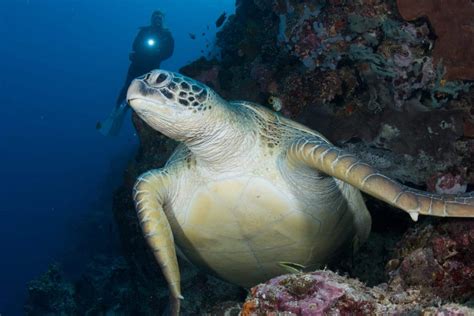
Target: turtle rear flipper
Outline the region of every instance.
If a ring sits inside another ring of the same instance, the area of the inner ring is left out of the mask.
[[[447,217],[474,217],[474,192],[463,195],[447,195],[433,194],[407,187],[383,175],[369,165],[363,162],[356,157],[332,145],[317,139],[304,139],[293,142],[287,153],[289,161],[296,164],[303,163],[329,175],[348,183],[366,193],[408,212],[413,220],[418,220],[418,214]]]
[[[160,170],[152,170],[140,176],[135,185],[133,195],[140,224],[146,240],[151,248],[156,259],[159,264],[167,282],[170,290],[171,310],[171,315],[178,315],[180,307],[180,299],[183,299],[180,287],[180,274],[177,259],[174,240],[171,228],[169,222],[163,209],[163,205],[166,200],[169,183],[169,179],[166,173]]]

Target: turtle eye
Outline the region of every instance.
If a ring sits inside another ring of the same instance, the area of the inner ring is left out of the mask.
[[[162,83],[163,82],[167,79],[167,77],[164,73],[160,73],[156,78],[155,83],[158,84]]]
[[[143,78],[146,83],[151,86],[156,87],[162,87],[166,85],[167,85],[170,80],[170,76],[167,73],[158,71],[153,71],[148,73],[143,77]]]

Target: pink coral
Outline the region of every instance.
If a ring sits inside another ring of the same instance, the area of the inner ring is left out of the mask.
[[[450,315],[456,315],[456,312],[467,314],[472,314],[472,309],[453,304],[439,306],[441,302],[438,296],[412,288],[397,287],[382,285],[371,288],[366,286],[357,280],[341,276],[328,270],[307,273],[279,276],[263,284],[258,285],[250,290],[250,294],[242,308],[241,315],[245,316],[256,315],[383,315],[419,314],[422,310],[430,311],[433,316],[438,312],[446,312]],[[460,283],[466,285],[467,281]],[[452,310],[453,314],[449,314]]]
[[[273,312],[290,312],[299,315],[322,315],[326,313],[331,309],[339,302],[339,306],[344,309],[348,308],[356,303],[352,298],[345,297],[347,285],[339,281],[334,273],[327,271],[318,271],[312,273],[297,275],[286,275],[274,278],[264,284],[259,285],[252,289],[252,293],[253,299],[246,302],[243,309],[251,307],[253,312],[257,314]],[[363,306],[371,306],[370,302],[363,302]]]
[[[429,191],[435,192],[439,194],[461,194],[466,192],[467,186],[463,177],[461,174],[449,172],[444,173],[438,173],[432,177],[427,181]]]
[[[302,28],[298,36],[299,40],[294,46],[294,53],[297,55],[303,60],[306,58],[311,56],[313,52],[317,51],[321,44],[321,41],[315,33],[312,27],[312,20],[306,20],[303,24]]]

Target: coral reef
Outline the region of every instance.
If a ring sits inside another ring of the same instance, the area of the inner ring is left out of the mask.
[[[86,272],[74,283],[63,277],[60,268],[56,265],[51,266],[45,274],[32,281],[28,289],[29,296],[25,308],[26,315],[96,315],[112,313],[117,314],[138,314],[145,315],[153,312],[154,303],[140,304],[143,300],[138,300],[140,291],[133,282],[124,260],[119,258],[98,257],[90,263]]]
[[[271,314],[302,315],[396,315],[405,314],[428,315],[469,315],[473,313],[474,309],[464,306],[451,303],[445,304],[436,297],[430,297],[413,290],[404,290],[396,292],[383,286],[369,288],[357,280],[348,278],[326,270],[316,272],[280,276],[270,280],[251,289],[250,294],[242,308],[242,315],[267,315]]]
[[[297,315],[328,315],[353,314],[358,315],[417,314],[428,314],[471,315],[474,311],[470,306],[457,305],[452,303],[466,303],[474,297],[474,263],[472,259],[474,252],[474,220],[453,220],[434,224],[423,224],[409,230],[398,245],[395,257],[388,261],[387,268],[391,280],[371,288],[358,281],[327,270],[280,276],[252,288],[242,310],[242,315],[263,314],[278,312],[287,312]]]
[[[179,70],[184,74],[204,82],[228,100],[248,100],[272,107],[276,99],[281,113],[319,131],[331,141],[374,165],[386,175],[418,188],[441,192],[471,191],[474,183],[474,89],[465,79],[472,79],[472,40],[462,40],[463,36],[472,36],[472,27],[466,21],[472,2],[462,0],[449,2],[449,10],[433,10],[435,4],[446,7],[448,0],[401,1],[387,0],[331,0],[321,1],[299,0],[238,0],[235,15],[229,17],[216,36],[221,58],[200,58]],[[342,314],[350,310],[365,314],[401,313],[450,314],[470,314],[466,307],[448,304],[454,301],[460,303],[472,296],[472,280],[473,234],[472,221],[446,221],[415,225],[395,247],[405,231],[414,225],[406,215],[367,196],[367,204],[373,218],[373,231],[367,243],[354,257],[329,268],[346,273],[376,287],[370,288],[357,281],[326,271],[284,277],[256,287],[244,308],[244,313],[280,309],[295,310],[291,302],[306,302],[305,308],[311,310],[313,301],[303,299],[310,297],[318,302],[317,309]],[[125,171],[123,184],[114,195],[114,213],[120,235],[124,259],[89,271],[77,285],[65,282],[54,269],[32,284],[27,310],[32,314],[77,311],[82,314],[91,309],[95,312],[111,311],[118,307],[130,315],[162,312],[167,306],[167,286],[140,231],[131,195],[136,177],[143,172],[163,165],[176,145],[133,115],[133,122],[140,140],[139,152]],[[180,262],[183,279],[184,313],[235,313],[243,299],[241,290],[199,272],[185,262]],[[285,301],[276,307],[272,291]],[[448,21],[442,17],[456,15]]]
[[[29,296],[25,306],[25,313],[29,315],[69,315],[74,313],[77,308],[74,298],[74,288],[72,284],[65,282],[60,268],[58,264],[52,264],[44,274],[36,279],[29,282],[28,287]]]
[[[474,27],[472,23],[474,14],[474,5],[472,1],[468,0],[459,0],[455,1],[445,0],[424,0],[420,1],[402,0],[397,0],[399,11],[403,18],[410,21],[415,20],[421,17],[427,17],[431,24],[437,37],[433,51],[433,55],[435,63],[442,62],[446,69],[445,79],[454,80],[458,79],[467,80],[474,80],[474,57],[472,53],[474,49]]]
[[[241,1],[237,12],[218,35],[218,44],[222,50],[222,60],[198,60],[180,70],[191,77],[200,78],[206,75],[212,67],[219,66],[217,91],[228,99],[245,99],[267,105],[270,97],[281,99],[281,112],[319,131],[332,141],[360,155],[394,178],[422,186],[436,173],[445,173],[452,169],[467,169],[465,183],[472,183],[473,117],[472,111],[473,93],[470,83],[446,77],[445,70],[433,51],[435,35],[426,20],[407,22],[400,19],[395,1],[323,1],[319,2],[282,0],[276,1]]]
[[[86,272],[77,280],[73,282],[63,277],[59,265],[52,265],[45,274],[30,282],[28,289],[29,295],[25,308],[26,315],[153,315],[161,313],[168,308],[168,293],[166,284],[162,281],[157,280],[156,284],[150,284],[149,280],[144,279],[143,270],[139,270],[135,267],[129,267],[123,258],[112,258],[101,256],[96,258],[90,263]],[[183,302],[182,309],[183,314],[192,315],[207,311],[225,311],[240,310],[239,302],[244,299],[243,291],[236,287],[218,280],[213,277],[201,274],[185,263],[181,263],[185,272],[183,276],[183,286],[187,295]],[[216,304],[216,302],[227,302],[226,304],[222,303]]]
[[[427,296],[435,295],[447,300],[450,299],[459,302],[463,302],[474,297],[474,249],[474,220],[451,220],[440,224],[419,226],[409,230],[400,242],[396,255],[388,269],[391,278],[389,285],[393,289],[410,287],[415,288]]]
[[[349,1],[239,0],[237,4],[236,15],[230,16],[217,35],[217,43],[221,52],[219,59],[199,59],[179,70],[184,74],[204,81],[225,98],[254,101],[271,107],[276,99],[281,113],[318,130],[332,141],[375,165],[384,173],[396,179],[423,188],[445,175],[452,174],[460,186],[474,184],[474,140],[469,125],[473,120],[474,91],[467,82],[446,80],[443,68],[434,60],[432,48],[434,36],[427,21],[406,22],[400,18],[395,1]],[[139,153],[127,170],[123,187],[117,192],[114,210],[120,229],[125,256],[132,270],[140,271],[142,286],[154,289],[149,291],[165,290],[160,272],[148,250],[139,229],[130,195],[134,180],[141,172],[161,166],[176,144],[149,128],[134,115],[133,119],[141,142]],[[382,203],[368,198],[368,205],[374,219],[373,232],[368,242],[350,262],[330,266],[374,285],[389,281],[383,269],[392,256],[395,244],[412,224],[408,217]],[[438,187],[447,188],[448,184],[440,180]],[[228,306],[234,306],[236,301],[234,296]],[[184,265],[182,269],[185,275],[188,268]]]

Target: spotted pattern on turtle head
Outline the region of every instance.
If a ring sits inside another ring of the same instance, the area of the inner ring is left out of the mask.
[[[144,81],[150,86],[157,89],[162,96],[179,104],[194,112],[210,110],[211,106],[206,105],[206,101],[208,98],[208,92],[205,86],[189,78],[176,73],[162,72],[150,72],[143,77]]]

